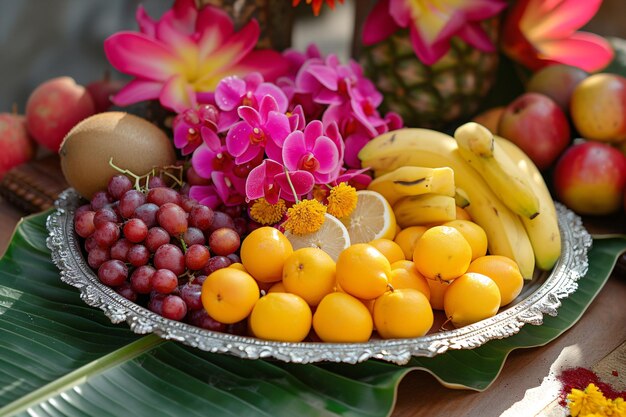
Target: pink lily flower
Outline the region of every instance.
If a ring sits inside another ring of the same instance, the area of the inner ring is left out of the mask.
[[[281,160],[281,149],[287,135],[291,132],[289,119],[284,112],[280,112],[276,99],[270,95],[265,95],[262,99],[258,110],[249,106],[241,106],[237,109],[239,115],[243,120],[230,128],[226,137],[226,145],[229,153],[233,155],[237,164],[243,164],[253,159],[264,152],[271,159]]]
[[[300,131],[295,131],[289,134],[285,140],[282,151],[282,156],[286,167],[290,170],[303,170],[311,173],[315,179],[315,184],[327,184],[334,180],[338,175],[343,162],[341,157],[343,154],[343,142],[335,125],[331,134],[336,137],[334,140],[324,134],[322,121],[314,120],[305,127],[304,132]]]
[[[297,197],[307,194],[312,190],[315,182],[312,174],[306,171],[297,170],[286,173],[284,165],[270,159],[265,159],[261,164],[253,169],[248,176],[245,187],[245,195],[248,200],[254,200],[263,197],[271,204],[276,204],[280,197],[287,201],[295,201]],[[295,196],[291,188],[292,184],[296,194]]]
[[[104,43],[105,53],[113,68],[136,77],[113,97],[115,105],[124,106],[146,100],[158,99],[163,106],[178,112],[196,105],[196,94],[214,91],[220,80],[229,75],[243,75],[257,70],[268,80],[273,80],[287,71],[288,63],[278,52],[270,50],[254,50],[260,31],[258,23],[253,19],[239,31],[235,33],[233,22],[225,12],[216,7],[208,5],[198,10],[194,0],[176,0],[172,8],[157,21],[152,20],[141,6],[136,10],[140,32],[122,31],[107,38]]]
[[[575,31],[585,24],[594,16],[603,0],[517,0],[508,12],[503,24],[502,43],[503,51],[514,60],[534,71],[551,64],[562,63],[578,67],[589,72],[597,71],[607,66],[613,58],[614,52],[609,43],[603,37],[590,33]]]
[[[362,42],[366,45],[371,45],[384,40],[400,28],[408,28],[413,48],[419,60],[428,65],[432,65],[447,53],[450,47],[449,40],[456,35],[473,47],[482,51],[491,52],[495,51],[495,47],[481,26],[482,21],[497,15],[506,7],[506,2],[502,0],[426,0],[422,1],[402,0],[379,0],[367,18],[363,28]]]

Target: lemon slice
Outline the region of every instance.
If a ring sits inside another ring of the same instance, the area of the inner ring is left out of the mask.
[[[306,247],[314,247],[322,249],[327,253],[336,261],[341,251],[350,246],[350,237],[346,228],[337,218],[325,212],[325,220],[321,227],[318,231],[304,235],[296,235],[286,230],[284,234],[291,243],[294,250]]]
[[[361,190],[356,192],[358,198],[356,207],[350,215],[344,218],[340,219],[348,230],[351,244],[362,243],[367,243],[375,239],[389,239],[393,240],[396,230],[396,221],[392,208],[385,198],[379,193],[371,190]]]

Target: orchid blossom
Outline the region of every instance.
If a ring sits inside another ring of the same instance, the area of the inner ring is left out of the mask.
[[[499,0],[379,0],[367,18],[364,25],[362,38],[364,45],[371,45],[379,42],[387,38],[400,28],[408,28],[413,48],[418,58],[427,65],[431,65],[435,63],[449,51],[451,38],[457,36],[470,45],[481,51],[488,52],[495,52],[495,47],[486,33],[481,26],[481,22],[497,15],[506,7],[506,1]]]
[[[593,17],[601,5],[602,0],[517,0],[508,12],[504,22],[502,37],[502,47],[504,52],[513,59],[534,71],[551,64],[560,63],[575,66],[589,72],[597,71],[607,66],[613,58],[614,52],[608,42],[600,36],[590,33],[576,31]]]
[[[296,170],[287,172],[285,167],[277,162],[270,159],[265,159],[262,163],[252,170],[248,176],[245,187],[246,193],[246,198],[250,200],[255,200],[263,197],[271,204],[276,204],[280,198],[289,201],[296,201],[297,198],[310,192],[313,188],[315,181],[313,175],[309,172],[301,170]]]
[[[219,139],[216,132],[218,124],[219,112],[215,106],[208,104],[204,104],[192,109],[187,109],[177,115],[174,119],[173,123],[174,145],[181,150],[183,155],[188,155],[198,148],[203,142],[208,143],[219,143]]]
[[[229,75],[244,75],[257,70],[268,80],[274,80],[288,69],[288,61],[277,52],[270,50],[253,50],[259,37],[260,29],[256,20],[252,20],[236,33],[233,22],[225,12],[209,4],[198,11],[194,0],[177,0],[172,8],[157,21],[152,20],[140,5],[136,15],[141,32],[121,31],[107,38],[104,43],[105,53],[113,68],[136,77],[112,98],[115,105],[124,106],[146,100],[158,99],[164,107],[180,112],[197,104],[196,94],[214,91],[220,80]]]

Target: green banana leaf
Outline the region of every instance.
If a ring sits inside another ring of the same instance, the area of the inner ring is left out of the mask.
[[[400,366],[372,360],[355,365],[329,363],[306,365],[259,360],[245,360],[226,355],[212,354],[161,339],[154,335],[140,336],[131,332],[126,325],[112,325],[101,311],[84,304],[75,288],[62,283],[45,244],[47,233],[45,226],[46,212],[23,220],[18,226],[8,250],[0,262],[0,416],[170,416],[174,415],[205,416],[209,415],[258,416],[386,416],[393,410],[398,385],[406,373],[416,369],[425,369],[447,386],[479,390],[486,389],[497,377],[510,350],[546,344],[557,337],[576,322],[606,282],[619,254],[626,249],[626,237],[596,240],[589,254],[589,271],[574,294],[564,300],[557,317],[545,317],[543,326],[525,325],[518,334],[505,339],[491,341],[475,350],[451,351],[433,358],[414,358],[408,365]]]

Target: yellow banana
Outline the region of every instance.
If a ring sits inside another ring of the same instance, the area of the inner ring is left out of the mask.
[[[383,195],[392,206],[402,197],[432,193],[436,193],[454,196],[455,191],[454,180],[454,173],[452,169],[447,167],[437,168],[432,168],[408,166],[402,166],[386,174],[373,179],[368,188]]]
[[[401,228],[412,226],[451,221],[456,219],[456,206],[454,197],[438,194],[429,193],[420,195],[403,197],[393,206],[396,221]]]
[[[539,214],[539,200],[530,184],[528,176],[517,167],[506,152],[505,153],[494,139],[493,135],[486,127],[474,122],[470,122],[462,125],[455,130],[454,137],[457,142],[460,155],[485,179],[489,186],[505,205],[518,214],[532,219]]]
[[[518,167],[522,171],[530,178],[530,184],[539,199],[540,214],[532,220],[521,216],[521,218],[530,239],[535,255],[536,265],[543,270],[550,270],[561,256],[561,237],[554,202],[541,173],[529,157],[518,147],[513,143],[503,138],[495,136],[496,143],[505,151]]]
[[[501,202],[478,173],[467,164],[459,154],[456,141],[448,135],[429,129],[405,128],[383,134],[368,142],[358,155],[364,167],[368,167],[374,170],[375,174],[381,171],[389,171],[401,166],[448,167],[453,168],[455,175],[455,184],[467,193],[471,203],[466,209],[474,221],[482,227],[487,234],[490,253],[506,256],[516,261],[525,279],[532,279],[535,260],[531,244],[520,218]]]
[[[467,206],[471,204],[471,200],[469,199],[469,195],[462,189],[456,186],[455,191],[454,197],[455,199],[456,205],[462,208],[466,208]]]

